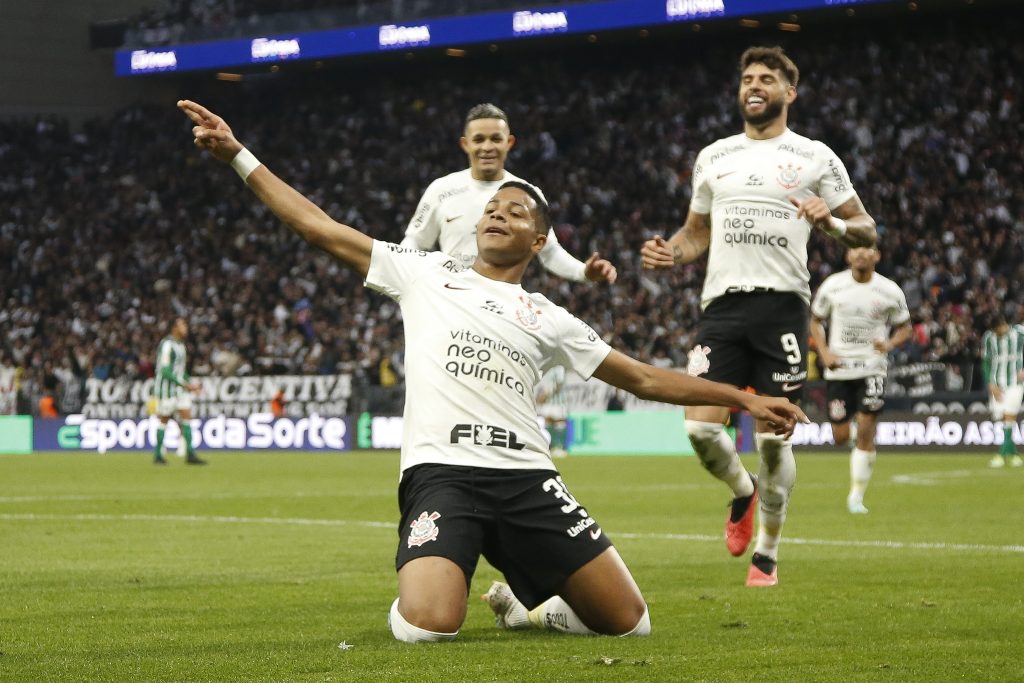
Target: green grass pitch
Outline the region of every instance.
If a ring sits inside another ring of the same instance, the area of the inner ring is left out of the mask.
[[[568,485],[617,544],[650,604],[654,633],[647,639],[577,638],[544,633],[499,632],[487,607],[477,599],[498,574],[482,560],[473,583],[468,617],[457,643],[411,646],[394,641],[385,626],[386,612],[397,591],[394,570],[397,458],[394,452],[342,454],[270,453],[207,453],[209,468],[188,468],[176,457],[166,469],[151,466],[148,454],[0,456],[0,681],[414,681],[998,681],[1023,680],[1020,652],[1024,607],[1024,469],[989,470],[986,455],[880,455],[866,502],[872,513],[854,518],[845,511],[848,466],[845,454],[798,454],[799,474],[781,549],[780,586],[768,590],[743,587],[748,558],[731,558],[720,538],[729,494],[690,458],[571,457],[558,462]]]

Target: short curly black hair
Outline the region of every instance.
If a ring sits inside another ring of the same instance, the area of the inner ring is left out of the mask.
[[[783,74],[791,86],[796,87],[799,79],[799,70],[795,64],[785,53],[782,47],[777,46],[771,47],[755,46],[749,48],[741,55],[739,69],[741,74],[752,64],[758,63],[763,64],[770,69],[779,71]]]

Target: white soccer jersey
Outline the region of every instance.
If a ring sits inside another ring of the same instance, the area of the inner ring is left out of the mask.
[[[469,168],[434,180],[425,191],[409,224],[401,246],[428,251],[438,246],[441,251],[451,256],[464,267],[471,267],[478,253],[476,238],[476,226],[483,214],[485,207],[503,183],[511,181],[523,182],[531,186],[544,198],[540,189],[505,170],[502,180],[484,181],[474,179]],[[584,280],[583,264],[567,253],[559,243],[553,231],[549,229],[547,242],[538,257],[544,266],[558,275],[573,280]]]
[[[805,219],[796,217],[797,210],[789,200],[790,195],[802,200],[810,193],[820,196],[832,210],[856,195],[842,161],[827,146],[786,129],[782,135],[768,140],[754,140],[741,134],[719,140],[700,151],[693,172],[693,193],[690,209],[697,214],[711,214],[711,236],[706,277],[702,293],[702,308],[731,288],[770,288],[778,291],[797,292],[806,302],[810,301],[807,249],[811,226]]]
[[[828,344],[830,349],[843,363],[838,369],[825,369],[824,376],[826,380],[845,380],[885,374],[887,370],[887,356],[874,349],[872,341],[888,339],[890,328],[909,322],[910,316],[904,294],[895,282],[875,272],[866,284],[855,281],[851,269],[830,275],[819,287],[810,310],[814,316],[828,322]]]
[[[546,441],[537,423],[534,390],[544,372],[560,364],[588,379],[610,352],[610,348],[590,327],[541,295],[527,292],[519,285],[490,280],[471,269],[463,269],[445,253],[412,251],[397,245],[375,241],[365,284],[398,301],[404,318],[406,386],[401,471],[423,462],[505,469],[553,469]]]

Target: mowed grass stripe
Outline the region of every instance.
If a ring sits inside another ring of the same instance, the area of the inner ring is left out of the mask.
[[[210,523],[239,524],[261,524],[332,527],[355,526],[394,530],[395,522],[326,519],[224,516],[126,514],[120,515],[92,514],[0,513],[0,521],[136,521]],[[785,538],[787,544],[814,546],[877,548],[895,550],[933,550],[1008,553],[1024,553],[1024,545],[997,545],[879,540],[862,540]],[[620,538],[638,540],[657,540],[707,542],[721,543],[721,536],[697,534],[677,534],[609,531],[610,535]]]

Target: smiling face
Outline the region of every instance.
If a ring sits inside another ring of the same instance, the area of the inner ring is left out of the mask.
[[[515,137],[511,135],[506,121],[495,118],[483,118],[473,120],[467,123],[460,145],[468,157],[473,179],[491,181],[500,179],[503,175],[505,161],[510,150],[515,143]]]
[[[536,216],[539,210],[535,200],[524,190],[514,187],[506,187],[499,190],[486,205],[482,216],[477,225],[477,240],[479,255],[490,264],[498,266],[509,266],[528,260],[542,249],[546,241],[546,233],[538,233]]]
[[[738,104],[741,115],[745,122],[756,127],[764,127],[786,114],[788,107],[796,98],[796,88],[789,83],[781,70],[771,69],[764,64],[755,62],[742,71],[738,95]]]

